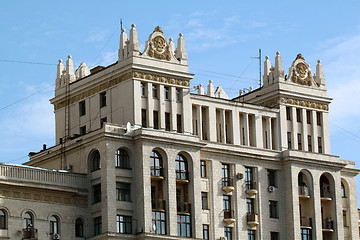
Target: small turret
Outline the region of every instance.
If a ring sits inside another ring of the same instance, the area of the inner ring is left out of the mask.
[[[214,89],[214,85],[212,84],[212,80],[209,80],[209,83],[207,89],[207,95],[211,97],[215,97]]]
[[[275,82],[283,81],[284,79],[284,72],[283,68],[282,61],[280,54],[280,52],[276,52],[276,56],[277,55],[275,58],[274,81]]]
[[[70,83],[74,81],[75,81],[74,69],[72,57],[71,55],[68,55],[68,60],[66,62],[66,84]]]
[[[318,85],[318,86],[322,88],[326,88],[326,82],[323,71],[323,67],[320,60],[317,61],[316,70],[315,81]]]
[[[128,40],[127,35],[125,29],[121,29],[120,42],[119,51],[118,49],[118,54],[119,60],[122,60],[126,58],[127,56],[127,48],[126,43]]]
[[[138,56],[140,52],[140,46],[138,40],[138,36],[135,24],[132,24],[131,27],[132,27],[130,31],[130,35],[129,44],[128,50],[129,56]]]
[[[268,56],[265,57],[264,66],[264,70],[263,81],[263,85],[265,86],[269,85],[270,81],[268,80],[270,80],[269,75],[270,73],[271,63]]]
[[[60,88],[61,86],[61,77],[64,69],[64,65],[62,63],[62,59],[59,59],[59,64],[57,66],[57,73],[56,84],[56,88]]]
[[[183,64],[187,64],[187,55],[185,47],[185,41],[181,32],[179,35],[178,41],[177,48],[175,52],[175,57]]]

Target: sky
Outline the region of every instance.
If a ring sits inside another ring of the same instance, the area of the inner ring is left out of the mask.
[[[0,25],[1,29],[0,50],[0,162],[19,164],[28,161],[28,152],[41,150],[43,143],[53,147],[55,139],[53,106],[48,101],[54,96],[54,87],[56,76],[56,65],[59,59],[66,61],[68,54],[72,55],[76,69],[82,61],[93,67],[99,65],[106,66],[117,61],[121,19],[128,34],[132,24],[136,24],[141,48],[143,50],[145,42],[156,26],[160,26],[168,38],[172,37],[176,44],[179,33],[183,33],[189,60],[189,71],[195,75],[190,86],[202,84],[206,87],[209,80],[213,80],[215,87],[221,85],[230,97],[236,97],[241,89],[259,86],[259,64],[257,58],[259,49],[262,49],[262,63],[267,55],[274,65],[277,50],[281,53],[285,74],[298,53],[302,54],[314,73],[316,69],[316,62],[319,58],[323,64],[329,98],[333,98],[329,113],[331,144],[331,153],[344,159],[356,162],[356,167],[360,169],[360,102],[358,96],[360,88],[360,69],[358,62],[360,51],[360,1],[307,1],[233,1],[227,0],[221,1],[104,1],[95,3],[88,1],[36,1],[6,1],[1,4]],[[356,184],[360,190],[360,176]]]

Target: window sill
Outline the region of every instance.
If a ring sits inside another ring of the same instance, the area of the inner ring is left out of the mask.
[[[121,167],[115,166],[116,169],[131,170],[133,169],[131,168]]]

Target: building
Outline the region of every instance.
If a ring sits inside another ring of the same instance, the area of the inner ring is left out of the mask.
[[[99,66],[91,69],[83,62],[75,72],[71,55],[64,66],[60,59],[57,69],[55,97],[49,101],[54,105],[56,125],[56,145],[36,153],[30,153],[30,160],[24,166],[0,165],[0,214],[0,239],[236,239],[298,239],[322,239],[327,240],[358,239],[359,231],[355,177],[359,172],[353,163],[330,154],[328,111],[331,99],[327,96],[322,64],[318,61],[314,75],[301,53],[295,58],[286,76],[282,64],[280,53],[276,54],[274,67],[267,56],[264,65],[263,87],[241,93],[234,99],[229,99],[222,87],[215,88],[211,80],[205,91],[202,85],[196,86],[197,94],[190,93],[190,81],[195,76],[189,73],[184,38],[179,34],[176,49],[172,39],[167,39],[160,27],[156,27],[145,44],[145,50],[141,52],[134,24],[128,36],[122,29],[117,62],[107,67]]]

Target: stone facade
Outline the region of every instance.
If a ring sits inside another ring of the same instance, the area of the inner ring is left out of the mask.
[[[301,53],[297,56],[286,75],[283,69],[280,53],[276,54],[274,67],[267,56],[264,65],[263,87],[245,93],[241,91],[239,96],[230,100],[221,86],[216,89],[210,80],[206,92],[202,85],[196,86],[197,94],[190,93],[190,82],[193,77],[189,72],[184,38],[180,33],[176,48],[172,39],[167,39],[160,27],[156,27],[145,44],[145,50],[141,53],[135,25],[132,25],[129,36],[122,29],[117,62],[109,66],[90,69],[83,62],[75,72],[70,54],[65,66],[59,60],[54,98],[49,101],[54,105],[56,126],[56,145],[30,155],[30,161],[23,166],[0,165],[0,210],[0,239],[231,239],[322,239],[327,240],[358,239],[359,231],[355,177],[359,172],[352,163],[330,154],[328,111],[331,99],[327,97],[322,65],[319,60],[314,75]]]

